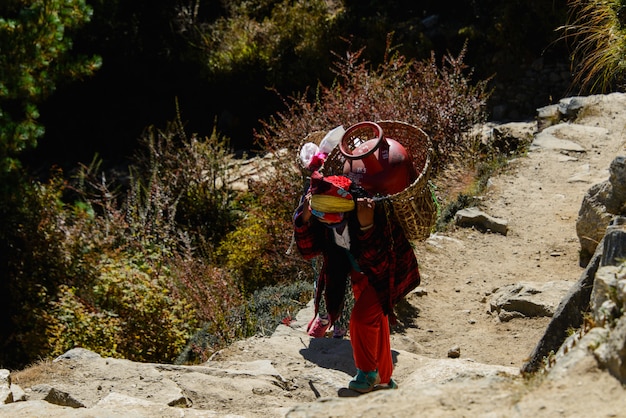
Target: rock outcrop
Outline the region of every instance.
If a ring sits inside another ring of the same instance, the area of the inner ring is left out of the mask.
[[[522,282],[507,286],[496,290],[491,298],[490,307],[491,312],[497,314],[499,320],[505,322],[514,318],[543,316],[552,317],[563,295],[567,293],[571,285],[566,282],[563,281],[559,282],[537,283]]]
[[[610,165],[609,172],[609,179],[590,188],[583,200],[576,225],[576,230],[581,246],[580,261],[583,266],[588,263],[598,244],[604,235],[607,227],[615,215],[626,215],[626,156],[617,156]]]
[[[53,372],[47,376],[39,376],[37,384],[23,388],[17,383],[12,383],[8,371],[3,371],[4,379],[0,383],[0,394],[4,394],[4,405],[0,405],[0,415],[14,418],[39,417],[214,417],[220,416],[239,417],[263,417],[300,416],[298,410],[301,405],[314,404],[313,411],[324,407],[330,399],[339,400],[345,385],[354,369],[349,341],[334,339],[310,339],[303,330],[313,310],[311,305],[302,310],[292,326],[279,325],[271,338],[255,338],[235,344],[244,352],[258,345],[274,354],[278,360],[257,359],[254,352],[249,352],[250,361],[233,361],[222,359],[219,353],[206,363],[194,366],[137,363],[121,359],[103,358],[92,352],[80,348],[74,349],[54,360],[50,366]],[[477,381],[488,387],[518,376],[520,372],[514,368],[480,364],[467,359],[429,359],[399,350],[393,350],[397,365],[394,374],[400,377],[407,389],[419,384],[434,387],[452,382],[456,385],[475,387]],[[307,412],[304,416],[329,416],[333,414],[329,411]],[[321,397],[327,402],[314,402]]]

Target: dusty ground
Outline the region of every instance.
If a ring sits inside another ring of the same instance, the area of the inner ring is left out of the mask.
[[[420,265],[423,292],[408,296],[408,300],[418,313],[414,323],[418,328],[408,328],[394,336],[396,346],[403,346],[403,341],[414,345],[403,348],[421,355],[437,358],[446,357],[449,349],[459,346],[462,358],[469,358],[482,363],[521,367],[542,335],[550,318],[519,318],[506,322],[499,321],[496,314],[490,312],[490,296],[497,288],[521,282],[577,281],[583,269],[578,264],[579,244],[575,229],[577,213],[585,191],[594,181],[606,178],[605,168],[610,161],[600,163],[597,173],[587,172],[587,181],[572,182],[568,180],[586,169],[588,162],[587,156],[575,155],[568,157],[559,151],[536,149],[527,156],[511,162],[507,172],[493,179],[479,206],[487,214],[508,221],[509,230],[506,236],[457,227],[435,236],[417,246],[417,254]]]
[[[511,367],[517,370],[524,364],[544,332],[550,318],[519,318],[502,323],[489,310],[489,297],[498,287],[523,282],[577,281],[583,271],[578,259],[579,244],[575,226],[581,202],[589,187],[608,178],[608,166],[617,154],[625,154],[626,97],[622,95],[588,97],[589,103],[577,117],[575,129],[555,133],[556,138],[571,141],[581,146],[585,151],[572,151],[564,147],[547,145],[532,148],[527,155],[510,162],[508,170],[492,179],[481,201],[481,209],[488,214],[508,221],[509,230],[506,236],[455,227],[416,245],[423,280],[420,290],[406,298],[414,312],[410,326],[395,331],[392,336],[392,348],[416,354],[426,359],[446,359],[451,348],[460,347],[461,358],[481,364]],[[508,388],[476,388],[475,399],[470,402],[481,412],[490,411],[491,416],[565,416],[618,416],[610,402],[611,396],[624,397],[619,384],[611,377],[591,365],[559,384],[548,383],[529,397],[511,393]],[[473,416],[465,396],[439,394],[431,407],[422,403],[421,410],[429,416]],[[249,342],[236,345],[222,353],[222,358],[272,358],[271,345],[266,352],[263,347]],[[401,385],[416,365],[403,365],[400,357],[394,375]],[[328,354],[349,355],[349,345],[341,349],[329,346],[320,348]],[[297,376],[303,363],[292,358],[286,367]],[[355,403],[333,409],[337,416],[347,416]],[[487,399],[507,398],[503,405],[480,406]],[[533,135],[536,123],[520,123],[519,129]],[[395,416],[412,416],[411,405],[397,410]],[[315,341],[308,343],[305,335],[301,345],[312,351]],[[596,391],[602,394],[591,403],[588,395]],[[310,412],[288,416],[316,416]],[[515,402],[517,413],[509,412]],[[455,390],[466,391],[467,385]],[[594,385],[593,391],[584,385]],[[330,361],[325,367],[334,367]],[[385,414],[384,408],[376,413]]]
[[[576,122],[581,128],[573,132],[564,130],[556,135],[558,139],[570,140],[583,148],[585,152],[567,151],[568,146],[554,148],[533,147],[527,156],[512,161],[507,172],[491,179],[491,184],[482,198],[481,209],[490,215],[508,221],[509,231],[506,236],[457,228],[438,237],[433,237],[417,247],[426,297],[412,297],[410,301],[420,312],[416,320],[417,329],[408,329],[404,334],[395,336],[397,346],[402,339],[417,342],[417,353],[431,357],[445,357],[452,346],[459,346],[462,356],[482,363],[521,367],[545,330],[550,318],[521,318],[502,323],[489,310],[489,296],[495,288],[520,282],[577,281],[583,270],[578,261],[579,243],[575,226],[582,199],[591,185],[608,179],[608,167],[617,154],[624,153],[624,132],[626,128],[623,96],[617,102],[600,95],[597,103],[582,110]]]

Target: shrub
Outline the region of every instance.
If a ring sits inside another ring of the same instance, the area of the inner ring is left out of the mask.
[[[2,264],[0,283],[0,313],[5,320],[0,328],[0,364],[7,366],[23,365],[48,354],[49,346],[45,333],[47,323],[44,316],[50,301],[55,299],[61,285],[77,286],[88,281],[96,275],[92,255],[98,252],[105,238],[101,233],[92,234],[100,229],[92,212],[81,206],[66,205],[62,199],[66,187],[60,172],[53,173],[52,179],[46,183],[28,181],[16,171],[1,175],[0,190],[0,218],[4,219],[0,233],[0,257]]]
[[[129,226],[134,229],[133,234],[140,234],[155,242],[168,238],[172,246],[180,237],[180,231],[191,241],[190,245],[204,256],[209,257],[224,235],[230,231],[240,215],[237,205],[239,194],[226,186],[230,170],[237,170],[228,163],[233,160],[229,154],[228,141],[215,134],[202,140],[195,136],[187,137],[183,129],[183,124],[179,121],[167,125],[165,129],[148,128],[140,140],[144,150],[137,154],[128,197],[126,203]]]
[[[250,310],[254,313],[256,329],[257,333],[267,336],[272,334],[279,324],[289,325],[295,318],[297,313],[306,306],[313,296],[313,285],[312,281],[295,280],[293,283],[274,286],[268,286],[255,292],[252,298]]]
[[[253,74],[261,74],[265,85],[272,85],[287,89],[296,85],[314,82],[319,73],[328,70],[328,36],[337,12],[329,3],[321,0],[294,1],[288,0],[228,2],[225,15],[212,22],[200,22],[196,17],[185,24],[191,43],[201,49],[209,73],[213,75],[226,75],[239,77],[239,82],[245,84],[253,78]]]
[[[223,313],[223,324],[208,323],[193,336],[176,361],[177,364],[187,364],[207,361],[212,354],[236,340],[256,335],[270,336],[279,324],[289,325],[295,320],[295,316],[312,298],[312,282],[297,280],[291,283],[265,287],[254,292],[252,296],[246,304],[230,310]]]
[[[123,326],[121,317],[112,312],[104,312],[97,309],[80,298],[77,294],[78,288],[61,285],[58,292],[58,298],[50,302],[49,309],[42,313],[47,323],[45,332],[50,348],[48,355],[57,356],[74,347],[83,347],[98,353],[103,356],[120,357],[118,346]]]
[[[442,60],[441,67],[437,66],[433,54],[429,60],[421,61],[409,60],[393,51],[390,36],[384,62],[376,69],[370,69],[366,61],[361,60],[362,49],[355,52],[348,51],[344,58],[337,54],[334,70],[338,80],[330,87],[319,85],[313,98],[309,93],[285,99],[286,111],[278,113],[263,123],[263,128],[257,135],[257,140],[267,151],[289,150],[287,164],[283,169],[292,169],[294,160],[303,139],[311,132],[330,129],[339,125],[347,126],[366,120],[399,120],[413,124],[423,129],[430,137],[435,150],[433,165],[434,173],[459,156],[463,152],[473,149],[473,138],[465,133],[476,124],[486,119],[485,104],[488,97],[487,81],[481,81],[472,86],[470,82],[471,74],[463,63],[465,47],[456,58],[448,53]]]
[[[387,54],[382,65],[372,70],[361,58],[362,50],[347,53],[342,59],[338,54],[334,69],[338,79],[330,86],[319,85],[314,92],[308,91],[285,100],[286,109],[263,122],[263,128],[257,134],[257,139],[262,148],[274,155],[274,168],[270,181],[252,188],[263,213],[274,214],[263,218],[267,228],[274,231],[274,248],[290,242],[292,230],[291,217],[303,191],[306,173],[299,169],[296,160],[300,148],[308,134],[318,131],[327,131],[339,125],[346,127],[365,120],[401,120],[421,127],[431,138],[435,152],[433,158],[433,177],[449,164],[463,159],[465,164],[471,164],[475,157],[476,138],[467,133],[474,125],[485,120],[484,106],[489,94],[486,89],[487,80],[472,85],[463,62],[465,49],[456,57],[449,55],[444,58],[440,68],[436,64],[434,57],[421,62],[410,60],[394,52],[389,37]],[[303,266],[287,257],[294,269]],[[275,253],[283,258],[283,253]]]
[[[193,314],[185,299],[174,299],[170,296],[171,284],[166,263],[167,255],[157,243],[139,242],[125,235],[128,226],[106,185],[88,179],[90,169],[95,170],[99,166],[95,164],[80,176],[83,185],[72,190],[87,199],[70,204],[62,202],[67,186],[58,172],[48,184],[32,183],[15,203],[16,213],[9,219],[22,225],[14,231],[14,236],[8,236],[11,262],[6,283],[10,321],[14,321],[14,327],[3,329],[5,361],[13,365],[23,365],[37,358],[60,354],[70,348],[79,345],[105,355],[152,361],[168,361],[182,348],[196,323]]]
[[[301,259],[290,251],[292,226],[289,220],[278,219],[276,213],[255,213],[253,209],[239,227],[227,235],[217,251],[224,259],[224,265],[238,281],[243,292],[248,296],[264,287],[293,282],[294,278],[301,278],[301,271],[305,264]],[[272,187],[265,184],[267,188]]]
[[[89,166],[82,166],[70,186],[58,171],[48,183],[27,182],[16,173],[4,173],[1,191],[5,197],[0,206],[7,228],[2,230],[2,261],[7,267],[0,285],[3,314],[7,320],[1,328],[2,364],[18,367],[49,355],[57,355],[77,345],[108,355],[143,361],[172,361],[201,324],[209,323],[218,334],[231,329],[219,316],[244,303],[238,286],[226,271],[211,267],[214,249],[239,215],[234,193],[226,187],[228,165],[225,145],[216,136],[203,141],[187,137],[173,124],[163,131],[148,130],[146,155],[142,165],[135,166],[125,194],[106,179],[97,159]]]
[[[59,355],[76,346],[80,346],[107,356],[122,357],[137,361],[172,362],[197,325],[196,314],[186,299],[173,297],[171,293],[171,281],[168,270],[162,263],[163,254],[141,251],[134,254],[124,253],[103,255],[98,265],[99,276],[91,287],[73,288],[61,285],[57,300],[50,301],[51,310],[44,315],[48,323],[46,330],[52,348],[51,355]]]
[[[573,42],[572,58],[574,65],[575,82],[591,91],[605,92],[613,87],[615,83],[623,83],[626,72],[626,21],[623,16],[626,4],[623,0],[595,1],[572,0],[568,2],[570,8],[569,23],[561,28],[564,38]]]
[[[246,289],[247,292],[251,292],[268,284],[267,282],[273,271],[269,262],[266,256],[266,246],[269,241],[269,233],[260,220],[247,217],[240,226],[226,236],[218,249],[218,254],[224,258],[224,265],[238,280],[242,289]]]
[[[238,339],[250,335],[250,326],[246,312],[241,311],[241,306],[245,306],[245,301],[235,281],[227,271],[218,267],[207,264],[201,259],[195,258],[182,254],[176,256],[172,264],[172,274],[174,278],[175,293],[189,302],[196,312],[196,320],[201,326],[190,338],[176,361],[185,362],[193,362],[198,358],[205,362],[207,350],[212,352]]]

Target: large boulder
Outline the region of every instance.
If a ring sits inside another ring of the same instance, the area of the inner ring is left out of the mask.
[[[609,179],[590,188],[583,199],[576,224],[577,235],[581,244],[580,261],[581,266],[586,266],[594,253],[598,244],[605,234],[607,227],[615,215],[626,215],[626,156],[618,156],[612,162],[609,169]]]

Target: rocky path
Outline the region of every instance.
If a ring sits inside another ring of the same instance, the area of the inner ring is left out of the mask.
[[[508,171],[492,179],[482,200],[481,209],[488,214],[508,221],[508,234],[504,235],[459,228],[434,236],[416,248],[423,278],[422,286],[407,298],[409,311],[415,315],[406,328],[396,331],[392,337],[392,346],[398,353],[394,376],[402,385],[397,393],[376,393],[345,405],[338,401],[302,405],[289,417],[310,416],[326,411],[333,416],[351,416],[350,409],[381,413],[393,409],[393,416],[415,416],[415,405],[429,412],[424,416],[473,416],[472,411],[493,411],[493,416],[551,416],[547,410],[562,416],[584,416],[585,409],[593,415],[608,409],[585,396],[584,382],[593,382],[599,392],[618,390],[619,383],[594,369],[593,361],[574,374],[577,386],[570,388],[565,382],[561,390],[526,388],[517,374],[543,334],[550,318],[546,316],[502,318],[492,306],[500,288],[522,284],[535,297],[547,296],[545,302],[555,308],[569,287],[579,279],[583,270],[579,263],[579,244],[575,225],[582,199],[589,187],[608,178],[608,167],[617,154],[625,154],[626,95],[614,94],[575,99],[583,104],[574,123],[561,123],[536,134],[536,122],[506,124],[498,128],[513,135],[533,137],[533,144],[527,155],[511,162]],[[319,364],[336,378],[327,391],[318,389],[321,397],[336,398],[335,388],[345,385],[354,371],[347,342],[302,338],[299,346],[305,362],[296,361],[280,372],[297,380],[317,381],[307,370],[316,374]],[[243,342],[222,353],[225,358],[268,355],[261,344]],[[533,396],[543,399],[545,394],[555,395],[527,409],[518,410],[513,404],[533,404]],[[447,354],[451,349],[458,350],[460,358],[451,360]],[[563,400],[578,390],[582,391],[563,404]],[[609,402],[607,417],[615,413]]]
[[[499,128],[534,137],[534,145],[527,155],[511,162],[507,172],[492,179],[479,207],[487,214],[508,221],[508,234],[482,233],[468,228],[454,228],[417,245],[416,251],[424,281],[418,290],[407,297],[403,328],[395,329],[392,339],[399,389],[379,391],[352,399],[339,396],[355,371],[348,339],[310,339],[303,329],[313,313],[310,306],[300,312],[290,326],[280,325],[271,338],[253,338],[239,342],[216,354],[209,362],[198,366],[154,365],[107,359],[79,350],[50,365],[49,373],[40,372],[34,385],[23,375],[12,385],[16,397],[30,400],[0,405],[1,417],[284,417],[356,416],[431,417],[618,417],[626,410],[626,394],[619,381],[598,368],[594,358],[579,349],[576,361],[566,362],[546,376],[525,380],[518,372],[542,335],[550,319],[545,316],[522,316],[498,312],[493,302],[501,290],[524,283],[532,298],[546,296],[542,302],[555,308],[568,286],[579,280],[582,270],[578,262],[579,245],[575,230],[576,216],[585,193],[590,186],[607,178],[609,164],[617,154],[625,154],[626,96],[621,94],[581,98],[584,104],[574,123],[563,123],[535,135],[536,123],[509,124]],[[447,353],[454,348],[460,357],[451,359]],[[7,393],[0,378],[0,395]],[[17,389],[23,385],[23,397]]]
[[[490,215],[508,221],[508,235],[486,234],[466,229],[458,229],[441,237],[433,237],[418,249],[428,295],[414,302],[420,311],[417,331],[410,330],[408,337],[422,344],[419,354],[437,357],[445,356],[450,347],[459,346],[462,356],[484,363],[520,367],[531,352],[549,321],[548,317],[518,318],[503,323],[491,311],[491,296],[496,289],[520,283],[530,283],[531,287],[560,286],[559,282],[575,283],[583,271],[579,264],[579,242],[576,232],[576,221],[582,200],[589,187],[608,178],[608,167],[617,154],[624,153],[626,121],[626,103],[624,95],[594,96],[584,99],[585,104],[574,123],[562,123],[547,129],[534,137],[533,145],[527,156],[511,162],[508,172],[492,179],[482,202],[482,209]],[[530,135],[537,125],[533,123],[508,124],[506,128],[521,135]]]

